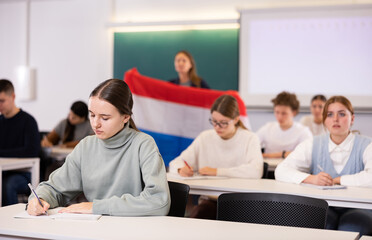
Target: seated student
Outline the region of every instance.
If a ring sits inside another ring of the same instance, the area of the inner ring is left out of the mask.
[[[292,151],[293,151],[298,144],[307,139],[312,137],[310,130],[299,123],[293,121],[293,119],[298,112],[299,108],[299,102],[295,94],[289,93],[284,91],[278,94],[272,101],[274,105],[274,114],[277,120],[276,122],[270,122],[261,127],[257,132],[257,136],[260,138],[261,145],[264,149],[263,157],[268,158],[284,158]]]
[[[261,178],[263,171],[263,160],[258,139],[256,135],[246,129],[239,118],[240,114],[237,102],[233,96],[227,95],[222,95],[216,100],[211,108],[211,114],[210,123],[213,125],[214,129],[203,131],[181,155],[169,163],[169,171],[176,174],[177,173],[183,176],[193,176],[194,172],[202,175],[219,176],[242,178]],[[203,200],[190,216],[200,218],[216,219],[216,201],[210,199]],[[187,162],[189,166],[184,163]]]
[[[63,166],[52,173],[48,181],[40,183],[36,191],[41,200],[44,207],[40,205],[37,199],[30,195],[27,211],[32,215],[39,215],[44,213],[47,209],[65,205],[82,192],[88,201],[71,205],[60,212],[89,213],[122,216],[167,215],[170,205],[170,198],[164,163],[153,138],[137,129],[131,116],[133,104],[132,95],[128,86],[124,81],[116,79],[110,79],[97,86],[90,95],[89,101],[90,123],[96,135],[86,137],[76,146],[71,154],[67,156],[66,161]]]
[[[80,140],[89,135],[93,135],[95,133],[92,129],[88,120],[88,107],[83,101],[77,101],[72,104],[67,118],[60,121],[56,127],[46,136],[44,138],[41,142],[42,147],[50,147],[59,144],[59,146],[64,147],[73,148],[78,144]]]
[[[322,119],[322,115],[324,107],[326,101],[326,97],[322,95],[316,95],[312,98],[310,107],[311,111],[311,115],[308,115],[301,118],[300,123],[309,128],[313,135],[314,136],[320,135],[326,133],[326,130],[323,124]]]
[[[333,96],[326,102],[323,113],[323,122],[330,134],[319,135],[302,143],[275,169],[275,178],[280,181],[296,183],[307,183],[326,186],[335,184],[339,184],[347,186],[372,187],[372,139],[360,135],[356,135],[351,132],[351,127],[354,121],[354,113],[353,108],[348,99],[342,96]],[[366,234],[372,234],[372,210],[353,209],[330,207],[328,212],[327,221],[327,228],[351,231],[359,231],[361,235]]]
[[[40,140],[38,126],[36,121],[32,116],[16,106],[15,101],[15,93],[13,84],[8,80],[4,79],[0,79],[0,157],[15,158],[21,158],[38,157],[40,150]],[[6,171],[2,173],[2,202],[3,206],[19,203],[17,195],[21,193],[30,193],[27,185],[31,180],[31,175],[29,172],[19,171]]]
[[[196,66],[194,59],[190,53],[184,50],[177,52],[174,62],[176,72],[178,73],[178,78],[169,80],[169,82],[179,85],[185,86],[189,86],[208,89],[210,88],[207,83],[201,78],[197,75]]]

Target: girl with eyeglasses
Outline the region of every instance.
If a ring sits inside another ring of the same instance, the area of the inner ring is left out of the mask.
[[[214,103],[210,111],[211,113],[210,123],[213,125],[214,129],[203,131],[179,157],[170,162],[169,167],[169,172],[183,176],[192,176],[196,174],[212,176],[221,176],[241,178],[253,178],[257,179],[262,177],[263,169],[263,160],[258,137],[252,132],[246,129],[239,118],[240,114],[238,104],[235,98],[229,95],[221,95]],[[202,218],[215,218],[216,210],[216,201],[204,202],[213,206],[209,212],[212,215],[206,216]],[[191,213],[191,217],[199,217],[199,215]]]
[[[349,186],[372,188],[372,139],[352,133],[351,128],[354,121],[354,113],[353,108],[349,100],[342,96],[333,96],[325,104],[323,112],[323,122],[330,134],[317,136],[302,143],[276,168],[275,175],[276,180],[300,184],[301,183],[307,183],[317,185],[327,186],[338,184]],[[326,228],[360,232],[360,235],[372,235],[372,210],[360,209],[353,209],[330,207],[328,212]]]
[[[285,158],[292,151],[293,151],[298,144],[307,139],[312,137],[312,134],[308,128],[299,123],[294,121],[294,117],[297,115],[300,105],[295,94],[293,94],[285,91],[278,94],[272,101],[274,105],[274,114],[277,121],[267,123],[256,132],[260,140],[263,150],[264,148],[263,158]]]

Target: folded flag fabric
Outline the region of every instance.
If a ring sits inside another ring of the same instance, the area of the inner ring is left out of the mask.
[[[228,94],[234,96],[238,101],[240,112],[240,118],[246,127],[250,130],[250,126],[244,103],[236,91],[223,91],[180,86],[164,81],[141,75],[135,68],[125,72],[124,80],[128,85],[133,95],[133,119],[139,129],[144,132],[152,136],[155,140],[166,165],[188,147],[196,136],[204,130],[212,128],[208,120],[210,117],[210,109],[214,101],[220,96],[224,94]]]

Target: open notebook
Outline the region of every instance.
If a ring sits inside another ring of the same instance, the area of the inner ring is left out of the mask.
[[[76,220],[97,220],[103,215],[89,214],[67,213],[58,213],[58,211],[63,208],[61,207],[57,208],[48,210],[48,215],[33,216],[28,214],[26,210],[14,216],[14,218],[33,219],[40,219],[44,218],[57,219]]]
[[[339,185],[325,186],[316,185],[312,184],[302,183],[300,185],[308,187],[317,188],[315,189],[329,190],[342,189],[346,189],[347,187],[343,185]]]
[[[181,176],[178,174],[172,173],[168,173],[167,176],[171,178],[183,180],[190,180],[207,179],[225,179],[228,177],[220,176],[211,176],[195,174],[193,176],[189,177],[185,177]]]

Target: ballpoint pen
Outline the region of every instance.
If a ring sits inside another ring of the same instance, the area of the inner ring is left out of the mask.
[[[38,200],[40,205],[44,208],[44,207],[39,197],[38,196],[30,183],[28,183],[28,185],[32,193]],[[45,211],[45,214],[48,215],[48,213],[49,212]]]
[[[191,170],[192,170],[188,163],[184,160],[183,160],[186,166]]]
[[[320,171],[324,172],[324,169],[318,164],[317,166]]]

